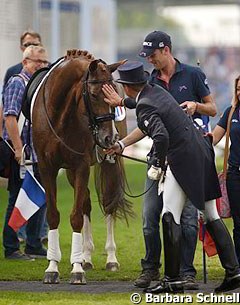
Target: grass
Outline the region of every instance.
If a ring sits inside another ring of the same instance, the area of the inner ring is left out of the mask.
[[[51,297],[48,293],[26,293],[6,292],[2,293],[1,291],[0,302],[1,305],[26,305],[26,304],[30,305],[34,304],[43,305],[47,304],[50,305],[67,305],[65,304],[74,305],[80,305],[78,304],[87,305],[93,304],[100,305],[120,305],[131,304],[130,299],[130,294],[114,294],[110,293],[106,294],[97,294],[91,295],[87,294],[57,293],[51,293]]]
[[[130,219],[128,227],[125,221],[117,220],[115,227],[115,239],[117,246],[117,256],[121,266],[119,272],[112,273],[105,270],[106,254],[104,250],[106,235],[106,228],[103,215],[98,205],[96,193],[92,190],[92,225],[95,248],[93,255],[93,262],[95,269],[87,272],[87,280],[117,280],[130,281],[135,279],[138,275],[141,269],[140,264],[140,260],[145,254],[142,232],[141,207],[142,197],[131,200],[136,216],[134,219]],[[66,292],[61,294],[51,293],[50,302],[48,293],[33,293],[1,292],[0,300],[0,304],[33,304],[37,302],[40,304],[95,304],[131,304],[129,300],[129,294],[116,294],[93,295],[95,296],[81,294],[79,298]],[[66,179],[65,174],[59,176],[58,181],[58,205],[61,216],[61,220],[59,229],[60,233],[60,244],[62,252],[62,260],[59,265],[60,278],[68,281],[71,269],[70,261],[71,235],[72,230],[70,225],[69,218],[73,200],[73,192]],[[41,281],[48,264],[46,260],[37,260],[33,262],[25,262],[9,261],[3,258],[2,233],[0,239],[0,281]],[[145,165],[134,162],[126,161],[126,167],[128,182],[133,195],[142,193],[146,171]],[[211,280],[218,280],[223,277],[224,273],[217,256],[207,259],[208,278]],[[202,244],[198,242],[194,263],[198,272],[197,276],[198,280],[202,280]],[[7,199],[7,191],[4,189],[0,189],[0,228],[3,228],[3,223]],[[232,232],[232,226],[231,219],[225,222]],[[90,185],[90,189],[93,190],[92,184],[93,180],[91,175]]]
[[[104,294],[96,294],[92,295],[71,293],[51,293],[51,295],[48,293],[23,293],[5,292],[1,293],[0,300],[0,305],[30,305],[34,304],[43,305],[63,305],[67,304],[72,305],[90,305],[94,304],[99,305],[127,305],[134,304],[130,301],[131,293],[122,293],[116,294],[110,293]],[[173,302],[168,301],[162,302],[158,295],[153,296],[153,300],[146,301],[144,294],[141,294],[142,302],[141,300],[140,304],[155,303],[182,303],[175,298],[180,298],[180,296],[172,296]],[[189,294],[187,295],[181,295],[182,298],[186,297],[186,303],[197,304],[201,303],[206,304],[205,302],[202,302],[200,298],[196,301],[196,295]],[[209,296],[206,302],[209,303]],[[192,302],[189,302],[189,298],[191,298]],[[171,296],[168,297],[171,298]]]

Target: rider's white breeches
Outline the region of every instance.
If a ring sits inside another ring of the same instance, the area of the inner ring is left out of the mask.
[[[165,213],[169,212],[173,214],[174,219],[177,224],[180,224],[180,220],[182,212],[183,209],[187,199],[187,197],[181,187],[176,180],[168,166],[168,168],[166,173],[166,177],[164,183],[163,200],[163,204],[162,217]],[[204,214],[204,219],[206,222],[213,221],[220,218],[217,211],[216,204],[216,199],[205,202],[205,207],[204,211],[200,211]]]

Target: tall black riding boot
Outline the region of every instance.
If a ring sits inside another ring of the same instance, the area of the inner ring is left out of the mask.
[[[154,287],[145,289],[145,292],[156,293],[163,293],[167,292],[176,293],[184,291],[183,285],[183,281],[181,281],[180,276],[181,244],[181,226],[175,223],[173,216],[169,211],[163,215],[162,221],[163,229],[164,252],[165,264],[165,275],[164,279],[155,286]]]
[[[235,289],[240,287],[240,273],[238,261],[236,255],[234,246],[230,235],[225,225],[221,219],[217,219],[206,224],[207,229],[213,239],[215,243],[218,254],[222,265],[225,270],[225,277],[221,285],[215,289],[215,292],[223,292]]]

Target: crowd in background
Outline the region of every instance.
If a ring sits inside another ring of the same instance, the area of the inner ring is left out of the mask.
[[[211,118],[211,122],[212,126],[215,126],[221,114],[228,105],[232,97],[234,80],[239,73],[240,67],[238,63],[239,52],[239,48],[233,48],[212,47],[208,48],[204,48],[200,49],[192,48],[176,50],[176,57],[183,61],[188,63],[194,65],[200,64],[202,70],[206,73],[211,91],[217,105],[218,114],[215,118]]]
[[[174,48],[173,51],[174,56],[183,62],[187,62],[188,64],[197,66],[198,63],[207,76],[212,95],[216,102],[217,106],[217,114],[215,117],[210,119],[211,126],[214,127],[219,119],[224,110],[229,104],[232,97],[234,79],[238,76],[240,69],[240,64],[238,59],[239,55],[239,48],[233,47],[225,47],[227,48],[213,46],[208,48],[197,48],[193,47],[181,48]],[[128,129],[131,130],[135,127],[135,115],[134,111],[128,111]],[[135,52],[134,54],[121,53],[117,56],[121,59],[126,58],[137,60]],[[151,72],[152,68],[144,62],[145,68]]]

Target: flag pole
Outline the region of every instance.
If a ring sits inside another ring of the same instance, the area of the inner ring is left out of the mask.
[[[203,276],[204,284],[207,284],[207,275],[206,260],[206,253],[204,247],[205,234],[206,230],[206,226],[204,222],[203,221],[202,228],[202,234],[203,238],[202,247],[202,252],[203,268]]]
[[[202,229],[202,234],[203,238],[202,247],[202,253],[203,269],[203,274],[204,284],[208,283],[207,282],[207,275],[206,258],[206,253],[204,249],[204,244],[206,228],[204,221],[203,220]],[[197,59],[197,66],[200,67],[200,61],[201,60]]]

